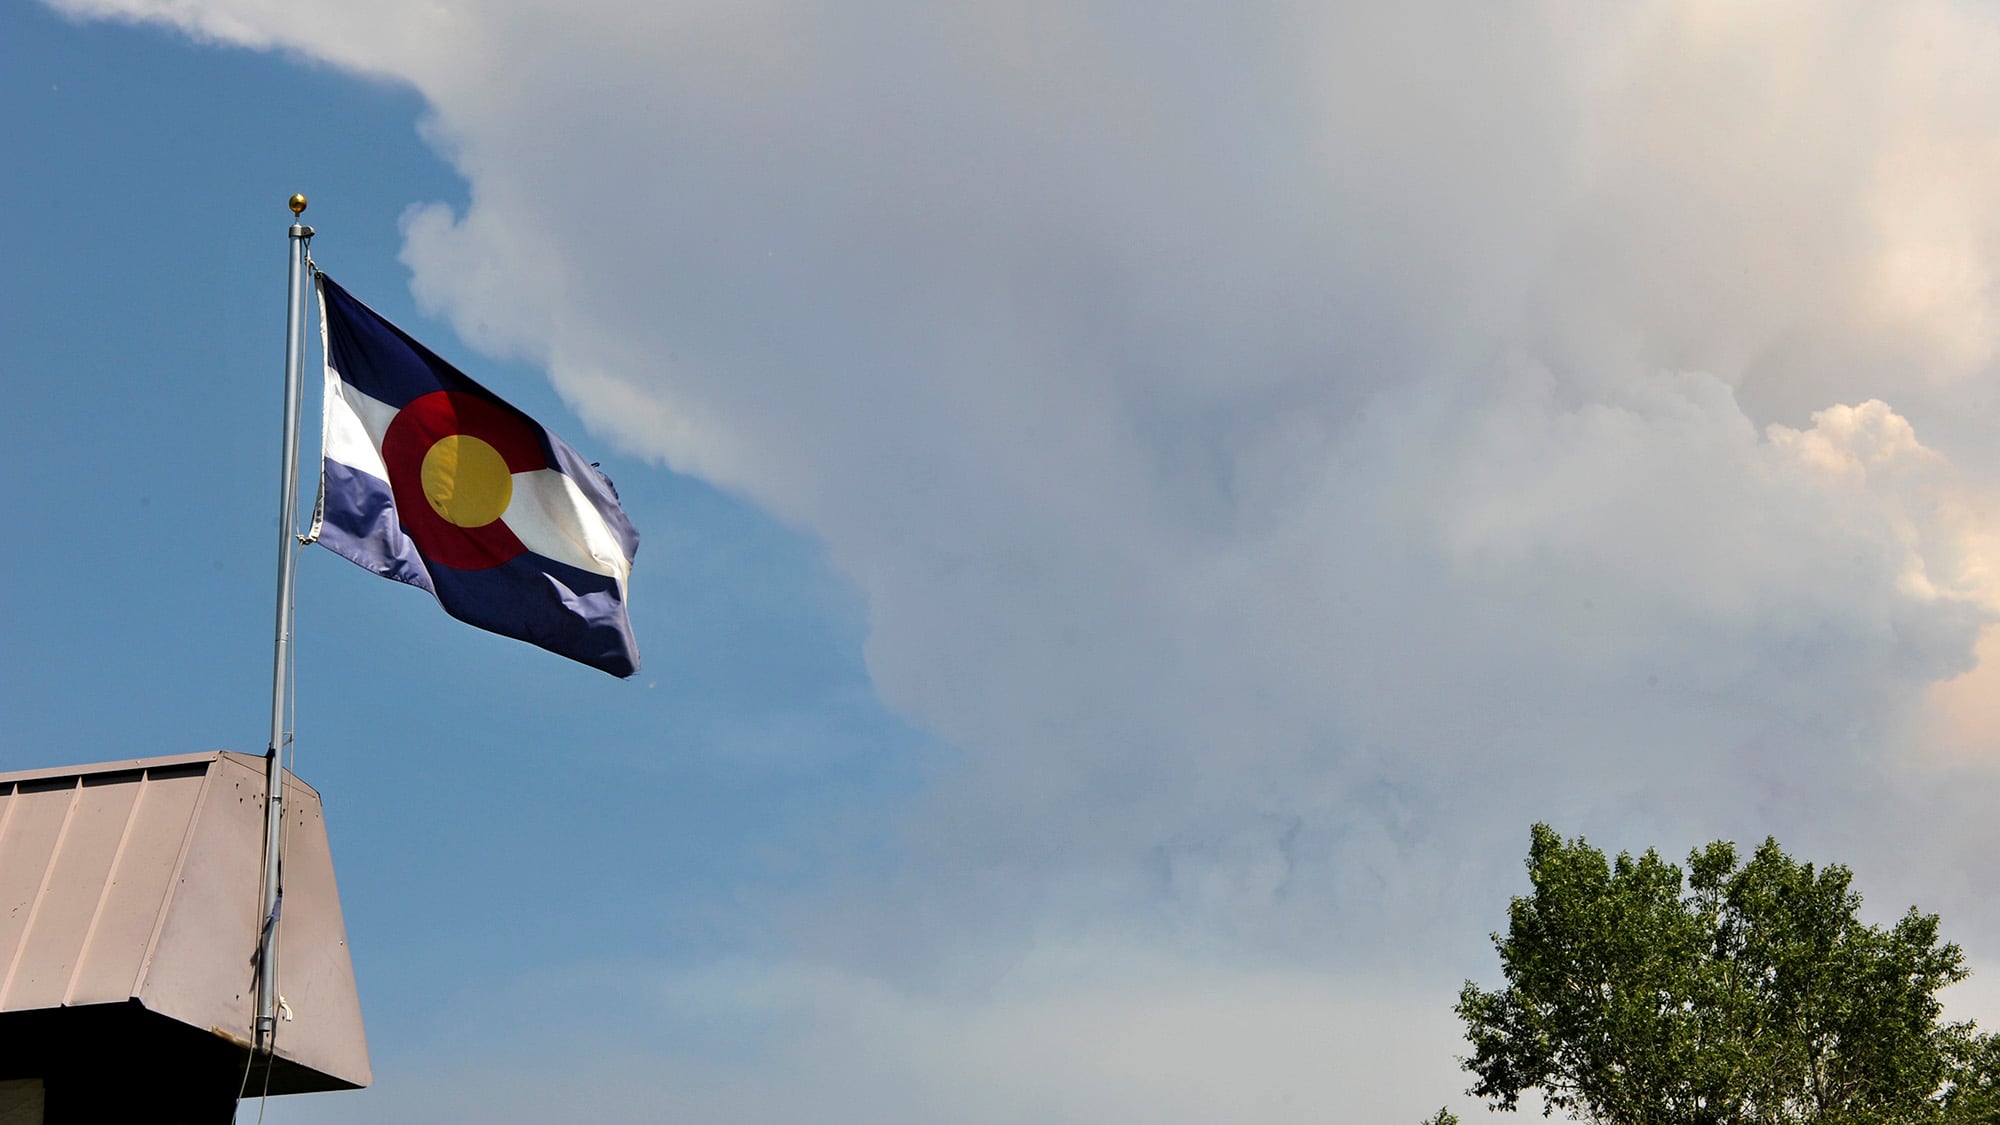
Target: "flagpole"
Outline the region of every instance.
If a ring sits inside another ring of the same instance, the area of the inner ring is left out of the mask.
[[[294,565],[297,548],[296,522],[300,409],[304,348],[304,288],[308,244],[314,229],[297,221],[308,203],[304,195],[294,195],[289,202],[296,221],[288,230],[290,242],[287,323],[286,375],[281,475],[280,529],[270,738],[266,758],[267,787],[262,897],[259,915],[259,932],[255,1050],[274,1051],[275,1016],[278,1000],[276,986],[277,929],[282,890],[280,864],[283,815],[283,750],[286,740],[286,709],[293,610]]]

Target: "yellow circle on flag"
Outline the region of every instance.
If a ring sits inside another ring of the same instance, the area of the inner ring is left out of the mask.
[[[469,434],[452,434],[439,439],[427,452],[421,466],[421,486],[432,508],[444,519],[460,527],[475,528],[490,524],[505,512],[511,500],[512,478],[504,458],[491,444]]]

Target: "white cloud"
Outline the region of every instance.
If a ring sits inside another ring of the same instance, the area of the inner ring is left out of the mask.
[[[351,1120],[357,1112],[385,1125],[461,1117],[499,1123],[587,1118],[600,1122],[725,1121],[1048,1123],[1138,1120],[1163,1124],[1233,1121],[1413,1120],[1458,1097],[1449,1014],[1440,1008],[1411,1019],[1394,981],[1228,968],[1150,954],[1069,948],[1032,957],[975,996],[931,996],[824,969],[727,964],[680,976],[597,970],[544,980],[509,992],[502,1020],[533,1009],[539,1030],[565,1044],[558,1053],[520,1057],[456,1026],[451,1039],[431,1046],[422,1069],[381,1075],[384,1093],[284,1105],[286,1121]],[[574,1023],[567,1017],[579,995],[613,1000],[592,1021]],[[1387,1089],[1373,1079],[1386,1071],[1413,1080]]]
[[[2000,15],[1952,0],[1896,5],[1652,1],[1623,7],[1259,4],[1196,12],[1104,3],[989,5],[602,2],[573,15],[532,4],[359,4],[314,11],[256,0],[72,0],[69,11],[159,19],[229,42],[281,46],[413,84],[433,105],[428,131],[471,182],[470,210],[413,209],[405,227],[417,294],[482,346],[541,358],[587,422],[635,450],[738,490],[820,536],[869,601],[869,663],[882,697],[964,751],[963,764],[912,813],[906,870],[806,903],[805,958],[867,990],[961,971],[966,951],[1105,941],[1350,969],[1433,952],[1454,963],[1494,921],[1532,819],[1669,852],[1719,834],[1799,840],[1967,911],[1994,897],[1949,813],[1987,791],[1997,728],[1973,667],[1997,598],[1989,566],[1996,244],[2000,242]],[[1093,1011],[1044,1011],[1041,999],[978,1010],[973,1039],[999,1043]],[[1062,1105],[1082,1119],[1160,1120],[1137,1079]],[[1214,983],[1166,973],[1103,1004],[1141,1015]],[[880,1108],[805,1057],[788,1057],[803,1090]],[[1399,994],[1414,1028],[1448,1005],[1455,977]],[[1350,1097],[1391,1099],[1403,1064],[1388,1060]],[[971,1088],[1028,1095],[995,1055]],[[1256,1010],[1265,979],[1244,968],[1227,988]],[[923,1041],[921,1010],[891,1006],[902,1040]]]

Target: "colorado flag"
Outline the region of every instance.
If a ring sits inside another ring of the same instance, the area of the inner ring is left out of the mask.
[[[531,643],[624,678],[638,670],[638,656],[625,606],[625,586],[638,541],[609,481],[559,438],[454,368],[321,274],[317,277],[326,360],[323,442],[324,514],[318,542],[367,569],[430,591],[450,615],[475,626]]]

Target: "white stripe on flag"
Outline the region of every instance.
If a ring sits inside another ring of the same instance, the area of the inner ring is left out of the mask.
[[[606,522],[572,479],[552,468],[513,475],[514,494],[502,519],[530,551],[558,561],[623,581],[628,577],[631,565]]]
[[[385,481],[389,480],[386,465],[379,451],[382,437],[398,411],[344,383],[330,366],[326,383],[323,417],[323,455],[327,458]]]

